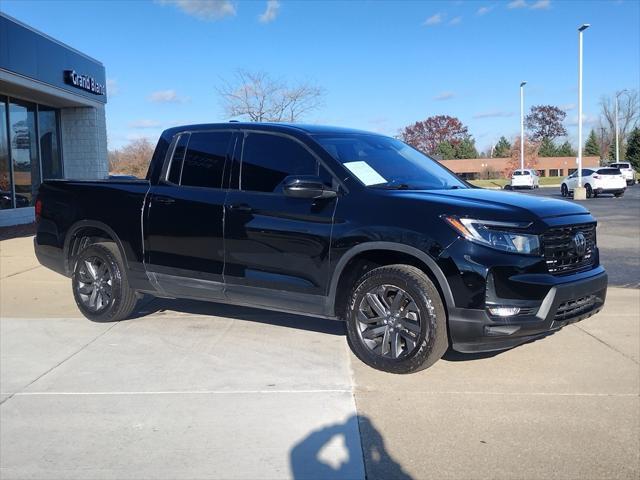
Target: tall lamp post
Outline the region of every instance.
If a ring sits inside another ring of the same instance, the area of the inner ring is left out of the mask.
[[[520,136],[521,143],[520,146],[520,170],[524,169],[524,87],[527,83],[526,81],[522,81],[520,85],[520,131],[521,129]]]
[[[620,95],[627,92],[626,89],[615,93],[615,131],[616,163],[620,162],[619,161],[619,128],[618,121],[619,113],[619,108],[618,104]]]
[[[583,31],[590,27],[590,24],[583,24],[578,28],[579,36],[579,61],[578,84],[578,155],[578,187],[574,191],[574,199],[579,200],[586,199],[586,192],[582,185],[582,165],[583,151],[582,128],[583,121],[582,102],[583,52]]]

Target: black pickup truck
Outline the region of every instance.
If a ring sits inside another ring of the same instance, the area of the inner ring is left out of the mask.
[[[507,349],[597,313],[604,304],[608,277],[599,262],[595,220],[584,207],[565,201],[472,187],[432,159],[396,139],[360,131],[330,127],[277,124],[233,123],[183,126],[166,130],[159,139],[146,180],[48,181],[41,186],[35,209],[39,224],[34,248],[40,263],[71,278],[73,291],[80,312],[93,321],[117,321],[132,315],[142,294],[223,302],[346,321],[347,338],[354,353],[367,364],[389,372],[406,373],[429,367],[450,347],[463,353]]]

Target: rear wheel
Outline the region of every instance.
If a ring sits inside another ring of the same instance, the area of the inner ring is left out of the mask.
[[[137,298],[136,293],[129,287],[123,261],[116,244],[111,242],[91,244],[76,257],[72,279],[72,285],[74,298],[78,307],[84,316],[93,321],[100,322],[118,321],[127,318],[135,309]]]
[[[568,197],[569,195],[569,193],[567,185],[563,183],[561,186],[561,193],[562,197]]]
[[[591,198],[593,195],[593,190],[589,183],[585,185],[586,192],[586,196],[587,198]]]
[[[418,371],[427,368],[440,359],[448,347],[445,309],[438,291],[427,275],[416,267],[405,265],[391,265],[374,269],[365,274],[356,284],[351,294],[346,316],[347,330],[349,345],[356,356],[369,366],[386,372],[403,374]]]
[[[621,193],[615,193],[614,196],[618,198],[622,197],[624,194],[624,192],[619,192]]]

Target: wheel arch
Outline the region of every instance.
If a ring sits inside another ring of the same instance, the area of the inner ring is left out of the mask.
[[[358,272],[359,259],[366,260],[378,255],[382,258],[387,258],[392,261],[383,262],[382,266],[397,263],[405,263],[416,266],[426,273],[434,283],[443,298],[446,311],[450,311],[455,305],[453,295],[444,274],[433,258],[424,252],[412,246],[391,242],[368,242],[356,246],[347,251],[338,262],[331,279],[328,298],[328,314],[340,317],[350,290],[347,285],[361,276],[364,272]]]
[[[68,276],[71,274],[73,269],[72,260],[79,252],[83,245],[89,244],[84,241],[85,237],[89,243],[95,243],[90,240],[97,238],[113,241],[116,245],[127,270],[128,268],[128,262],[122,242],[114,230],[103,222],[92,220],[80,220],[72,225],[69,229],[66,236],[63,248],[63,258],[65,270]]]

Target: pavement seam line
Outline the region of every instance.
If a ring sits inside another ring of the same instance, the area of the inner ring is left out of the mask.
[[[21,391],[11,395],[16,396],[71,396],[75,395],[80,396],[89,396],[93,395],[97,396],[104,395],[129,395],[133,396],[140,395],[214,395],[269,394],[308,394],[331,393],[347,393],[351,394],[353,390],[343,389],[309,389],[307,390],[230,390],[228,391],[220,390],[164,391],[124,391],[82,392],[58,392],[52,391],[35,392],[33,391],[29,392]]]
[[[351,394],[355,409],[359,440],[361,449],[360,450],[362,463],[364,476],[364,480],[368,480],[368,476],[367,465],[365,455],[365,447],[363,443],[363,436],[360,423],[360,415],[356,396],[357,388],[355,377],[355,372],[352,361],[351,350],[348,345],[348,342],[344,342],[343,345],[347,362],[350,382]]]
[[[6,398],[0,401],[0,406],[4,404],[9,400],[15,396],[21,394],[28,388],[42,378],[78,354],[107,333],[116,326],[120,322],[117,322],[107,328],[88,342],[82,346],[77,350],[66,357],[58,363],[41,374],[39,376],[23,387],[18,391],[11,394]]]
[[[37,265],[37,266],[32,267],[21,271],[10,274],[6,276],[0,277],[1,279],[5,279],[13,277],[21,274],[24,273],[37,269],[41,267],[41,265]]]
[[[609,348],[614,351],[638,365],[640,365],[638,361],[619,350],[603,340],[599,338],[593,334],[582,328],[579,325],[575,324],[574,325],[576,328],[586,334]]]

